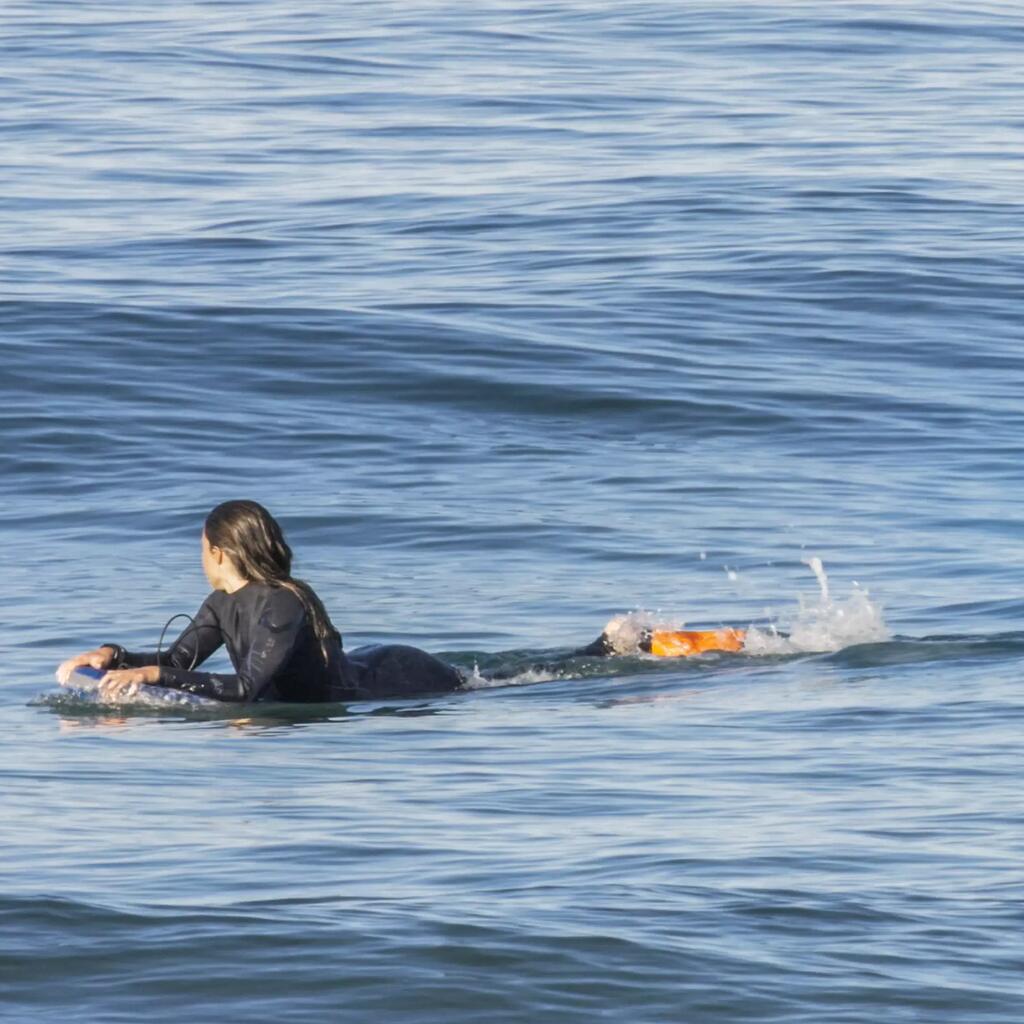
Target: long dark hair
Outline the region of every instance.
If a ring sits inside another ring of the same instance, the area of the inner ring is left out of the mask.
[[[231,500],[218,505],[207,516],[204,527],[205,536],[211,546],[220,548],[229,555],[240,573],[247,581],[264,583],[274,587],[283,587],[293,592],[303,605],[326,664],[329,646],[337,642],[338,635],[321,601],[308,584],[291,576],[292,552],[277,521],[262,505],[250,500]]]

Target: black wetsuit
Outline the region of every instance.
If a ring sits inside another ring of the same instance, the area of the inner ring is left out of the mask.
[[[233,703],[266,700],[304,703],[412,696],[449,691],[461,687],[465,678],[453,667],[416,648],[402,645],[371,645],[345,654],[339,633],[328,646],[326,663],[302,602],[290,589],[252,582],[232,594],[216,590],[206,599],[191,623],[168,650],[161,653],[131,653],[115,645],[113,669],[161,665],[159,685]],[[224,643],[236,674],[218,674],[194,670]]]

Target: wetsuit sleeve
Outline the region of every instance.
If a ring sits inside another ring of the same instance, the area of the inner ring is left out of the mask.
[[[224,642],[221,627],[208,598],[203,604],[192,620],[169,647],[159,652],[130,652],[115,644],[110,643],[102,644],[114,649],[113,668],[121,669],[157,665],[175,668],[191,668],[205,661]]]
[[[159,685],[227,702],[249,702],[258,700],[270,689],[276,676],[288,662],[299,641],[306,620],[304,608],[288,591],[280,590],[268,601],[253,629],[251,645],[235,675],[196,672],[172,667],[162,667]]]

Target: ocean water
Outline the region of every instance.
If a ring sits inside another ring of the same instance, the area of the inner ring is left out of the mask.
[[[1024,216],[1024,12],[1012,3],[630,2],[123,3],[11,0],[0,9],[0,511],[3,659],[0,698],[0,1018],[14,1022],[687,1022],[1017,1024],[1024,1016],[1023,727]],[[167,618],[201,604],[200,524],[213,503],[247,495],[267,504],[349,645],[404,640],[443,654],[475,675],[468,692],[415,702],[233,709],[103,705],[56,688],[56,663],[104,639],[152,649]],[[747,651],[680,662],[558,660],[623,613],[638,621],[755,627]]]

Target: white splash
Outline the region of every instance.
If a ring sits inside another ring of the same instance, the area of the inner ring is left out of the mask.
[[[818,581],[821,592],[821,599],[823,603],[828,603],[830,599],[829,593],[827,576],[824,570],[823,563],[819,557],[814,556],[809,559],[803,560],[803,564],[808,565],[814,574]]]
[[[603,631],[615,653],[623,656],[639,652],[642,635],[654,626],[655,620],[651,613],[642,611],[636,611],[614,617],[606,625]]]
[[[827,576],[820,558],[813,557],[805,561],[818,580],[820,591],[818,601],[810,605],[801,597],[797,616],[789,626],[788,635],[781,635],[773,624],[765,630],[754,626],[748,629],[743,652],[752,655],[770,655],[837,651],[846,647],[858,644],[882,642],[889,639],[891,634],[883,619],[881,607],[871,600],[867,590],[854,583],[850,596],[844,600],[834,601],[830,594]]]

